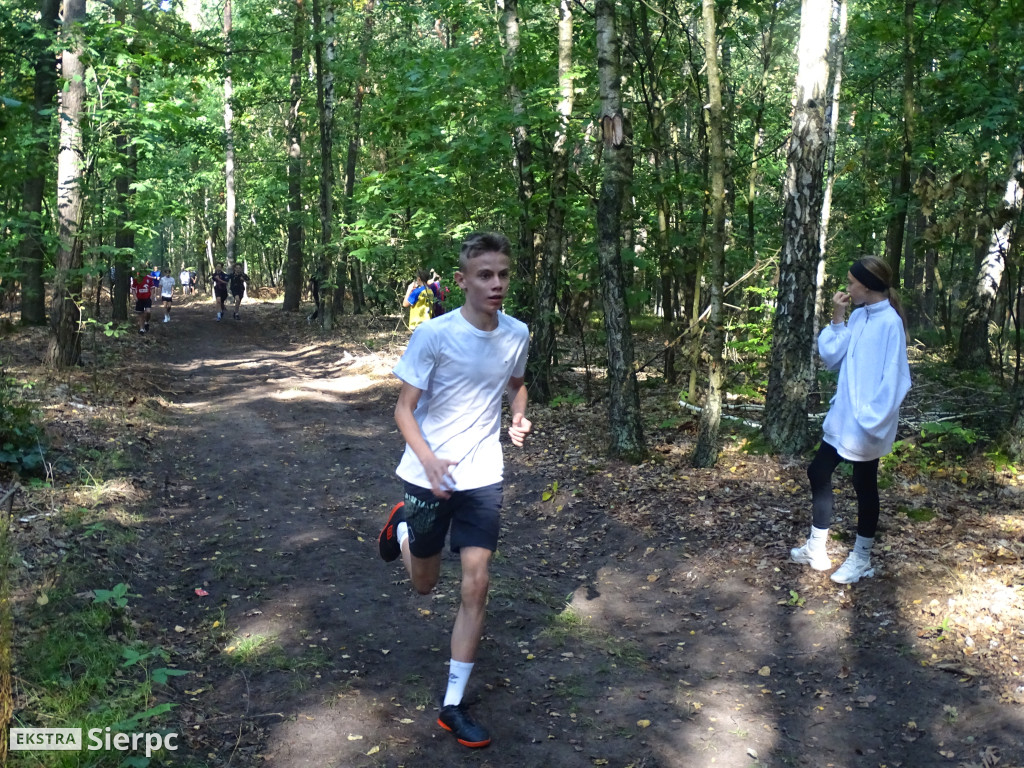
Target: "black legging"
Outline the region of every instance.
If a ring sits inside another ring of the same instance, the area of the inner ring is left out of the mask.
[[[833,510],[833,486],[831,480],[834,471],[838,464],[847,460],[842,458],[834,447],[823,440],[807,471],[812,493],[813,526],[824,530],[831,526]],[[863,537],[873,538],[877,529],[880,507],[877,480],[879,459],[861,462],[849,461],[853,468],[853,484],[858,502],[858,513],[857,534]]]

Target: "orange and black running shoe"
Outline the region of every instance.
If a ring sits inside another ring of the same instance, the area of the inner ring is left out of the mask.
[[[401,547],[398,539],[397,528],[398,524],[403,521],[404,500],[394,506],[385,525],[379,535],[378,541],[380,557],[386,562],[390,562],[398,558],[401,554]]]
[[[444,729],[454,734],[460,744],[473,748],[479,748],[488,746],[491,740],[488,731],[473,720],[460,705],[448,705],[441,708],[437,722]]]

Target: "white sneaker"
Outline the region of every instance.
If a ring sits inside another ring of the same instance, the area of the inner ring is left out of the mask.
[[[165,316],[163,320],[164,323],[168,323],[170,322],[170,318],[169,316]]]
[[[823,571],[831,569],[832,563],[825,550],[811,549],[809,543],[805,543],[802,547],[790,549],[790,561],[799,564],[809,565],[813,570]]]
[[[869,578],[875,576],[875,572],[869,559],[851,552],[843,564],[831,576],[831,580],[837,583],[844,584],[849,584],[858,582],[862,578]]]
[[[219,322],[222,318],[222,314],[223,313],[219,312],[217,314],[217,319]]]

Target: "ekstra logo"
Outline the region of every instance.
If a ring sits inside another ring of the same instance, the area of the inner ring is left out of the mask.
[[[82,728],[11,728],[10,733],[9,747],[11,751],[24,750],[39,750],[78,751],[82,749]]]
[[[112,731],[111,727],[88,729],[83,742],[82,728],[12,728],[10,732],[9,747],[11,751],[43,750],[48,751],[98,751],[143,752],[147,758],[162,749],[173,751],[178,749],[178,733],[128,733]]]

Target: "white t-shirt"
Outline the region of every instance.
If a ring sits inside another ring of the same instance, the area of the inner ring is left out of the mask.
[[[509,379],[525,375],[530,333],[524,323],[501,312],[497,313],[498,327],[491,332],[479,330],[467,321],[458,309],[428,321],[417,327],[404,354],[393,371],[398,378],[422,391],[414,415],[429,446],[437,457],[460,462],[449,470],[454,480],[454,490],[468,490],[501,482],[503,475],[503,460],[500,438],[502,401]],[[430,482],[419,460],[408,444],[396,472],[401,479],[429,489]]]
[[[191,275],[187,270],[183,270],[179,275],[179,279],[183,286],[190,284]]]
[[[173,295],[173,290],[175,283],[175,279],[168,275],[160,278],[159,284],[162,298],[171,298]]]

